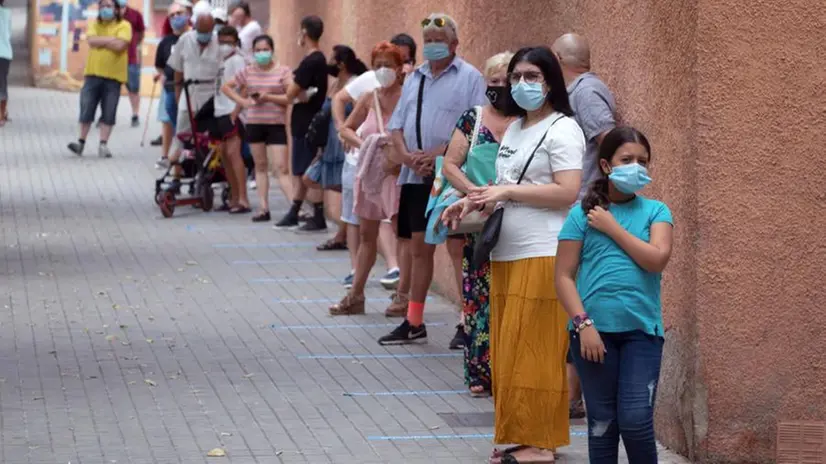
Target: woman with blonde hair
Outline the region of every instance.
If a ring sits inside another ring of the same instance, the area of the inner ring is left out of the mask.
[[[487,82],[487,94],[490,104],[469,109],[459,119],[446,153],[442,170],[445,178],[458,196],[466,196],[474,187],[486,185],[495,179],[496,161],[500,141],[509,125],[515,118],[513,109],[506,108],[503,94],[506,88],[508,64],[513,56],[512,52],[502,52],[488,59],[484,68],[484,75]],[[464,367],[466,384],[473,396],[489,396],[491,385],[489,333],[490,329],[489,318],[490,265],[486,263],[477,269],[472,261],[473,251],[480,229],[470,233],[453,236],[448,241],[461,240],[462,244],[458,258],[460,273],[458,277],[463,303],[463,309],[459,326],[463,330],[465,359]]]

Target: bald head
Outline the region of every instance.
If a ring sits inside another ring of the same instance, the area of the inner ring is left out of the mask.
[[[199,15],[196,21],[196,28],[197,32],[206,33],[211,33],[214,28],[214,20],[211,15]]]
[[[590,48],[587,39],[579,34],[569,33],[558,38],[554,43],[552,47],[553,51],[557,54],[563,67],[586,71],[590,70]]]

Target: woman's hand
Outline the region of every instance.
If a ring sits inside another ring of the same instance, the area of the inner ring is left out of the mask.
[[[474,203],[465,197],[446,208],[443,212],[440,218],[441,222],[447,227],[452,230],[457,229],[463,219],[469,214],[475,210],[479,210],[481,205]]]
[[[586,327],[578,333],[580,340],[581,356],[588,361],[598,363],[604,363],[604,360],[606,351],[600,335],[596,328],[593,326]]]
[[[487,185],[489,186],[475,187],[468,192],[467,196],[473,203],[483,204],[496,203],[509,200],[511,193],[511,186],[505,185]]]
[[[621,227],[616,220],[611,212],[599,206],[596,206],[587,213],[588,225],[603,233],[610,236]]]
[[[253,98],[246,98],[241,101],[241,106],[245,109],[247,109],[257,105],[259,103]]]

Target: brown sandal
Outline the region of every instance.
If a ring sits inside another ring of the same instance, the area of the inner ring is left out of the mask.
[[[330,307],[329,310],[330,315],[334,316],[347,315],[359,315],[365,313],[365,296],[357,297],[353,297],[348,293],[339,303]]]

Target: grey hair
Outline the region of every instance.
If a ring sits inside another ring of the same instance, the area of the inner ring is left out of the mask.
[[[562,36],[556,40],[552,48],[559,56],[562,65],[580,68],[590,70],[590,47],[586,38],[580,34],[569,33]]]
[[[510,62],[514,55],[515,54],[509,51],[505,51],[497,54],[491,57],[485,62],[484,71],[484,76],[487,77],[503,68],[507,68]]]
[[[447,14],[441,13],[432,13],[426,18],[432,21],[429,24],[423,28],[423,33],[427,31],[444,31],[451,41],[458,40],[458,26],[455,20]],[[433,21],[438,18],[442,18],[445,22],[445,27],[440,27],[436,26]]]

